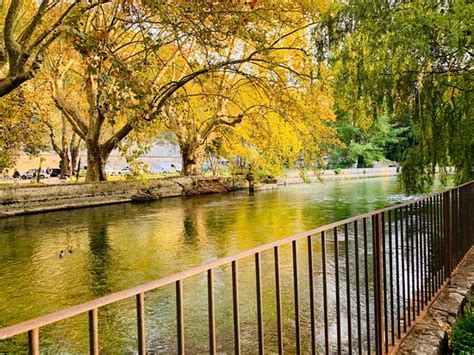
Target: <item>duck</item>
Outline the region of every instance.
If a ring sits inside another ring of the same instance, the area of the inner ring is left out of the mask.
[[[63,258],[65,254],[64,255],[64,250],[61,250],[59,253],[59,258]]]

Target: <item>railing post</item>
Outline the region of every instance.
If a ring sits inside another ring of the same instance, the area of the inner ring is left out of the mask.
[[[464,238],[466,239],[467,248],[466,249],[466,253],[473,246],[474,242],[474,182],[471,182],[463,188],[463,192],[465,205],[462,209],[465,214],[463,220],[465,234]]]
[[[145,316],[144,297],[144,293],[140,293],[136,295],[137,327],[138,349],[139,355],[145,355],[146,353],[145,327]]]
[[[451,201],[451,191],[447,191],[443,193],[443,226],[445,259],[444,261],[445,275],[445,279],[449,279],[451,274],[452,268],[452,224]]]
[[[89,311],[89,334],[90,354],[93,355],[98,355],[99,353],[99,344],[98,335],[99,337],[98,328],[98,310],[99,309],[95,308]]]
[[[468,186],[467,190],[468,192],[468,198],[467,196],[469,209],[468,216],[468,234],[470,238],[470,248],[474,243],[474,191],[474,182],[471,182]]]
[[[261,269],[261,259],[260,254],[258,251],[255,255],[255,260],[256,282],[256,292],[257,310],[258,342],[258,354],[264,354],[264,340],[263,317],[263,307],[262,292]]]
[[[375,348],[376,354],[382,354],[384,350],[383,319],[383,284],[384,282],[382,274],[383,263],[382,256],[383,258],[382,249],[382,228],[383,228],[380,214],[373,215],[373,232],[374,254],[374,285],[375,303],[374,307],[375,319]]]
[[[233,311],[234,333],[234,354],[239,355],[241,354],[240,335],[240,319],[239,302],[238,279],[238,267],[237,262],[235,259],[232,263],[232,289]]]
[[[176,302],[177,324],[177,350],[179,355],[184,355],[185,351],[184,326],[184,307],[183,300],[184,296],[183,291],[183,280],[181,279],[176,281]]]
[[[38,355],[40,354],[39,347],[39,330],[40,329],[37,328],[33,329],[28,332],[29,344],[29,354],[32,355]]]
[[[295,326],[296,348],[296,354],[301,354],[301,344],[300,327],[299,304],[298,276],[298,259],[296,239],[292,243],[292,249],[293,259],[292,257],[293,265],[293,270],[294,292],[294,296],[295,318]]]
[[[208,307],[209,329],[209,353],[215,355],[217,351],[216,348],[216,331],[215,327],[216,327],[215,311],[214,288],[214,274],[213,269],[208,269]]]

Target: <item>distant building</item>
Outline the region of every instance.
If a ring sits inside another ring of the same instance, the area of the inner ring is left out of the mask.
[[[146,153],[141,157],[136,160],[148,165],[151,169],[152,168],[161,164],[159,163],[168,163],[177,164],[181,165],[181,155],[180,151],[179,146],[165,143],[163,144],[156,144],[151,147],[150,151]],[[122,157],[121,152],[114,150],[111,154],[108,161],[107,166],[114,169],[120,169],[128,165],[126,159]],[[85,152],[83,159],[86,159]]]

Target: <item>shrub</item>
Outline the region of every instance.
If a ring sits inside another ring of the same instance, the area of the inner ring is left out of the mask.
[[[469,301],[465,309],[463,316],[458,319],[455,323],[452,330],[450,342],[451,344],[451,350],[456,354],[474,354],[474,296],[472,296]]]

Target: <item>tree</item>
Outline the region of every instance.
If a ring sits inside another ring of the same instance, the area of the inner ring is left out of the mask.
[[[90,11],[88,21],[74,28],[69,39],[74,45],[74,49],[66,47],[65,50],[69,53],[67,62],[62,55],[57,55],[50,61],[52,97],[56,106],[63,114],[75,132],[85,143],[87,150],[87,166],[86,181],[106,181],[105,165],[111,152],[132,130],[138,118],[136,111],[137,101],[135,97],[140,89],[139,69],[145,59],[141,39],[133,40],[133,36],[138,36],[139,32],[135,26],[130,26],[125,20],[132,15],[118,4],[107,4]]]
[[[199,73],[193,80],[176,89],[177,91],[164,107],[160,120],[165,129],[171,130],[175,134],[182,153],[183,165],[182,173],[186,175],[200,174],[206,148],[225,131],[232,130],[247,120],[257,125],[272,111],[280,115],[285,115],[284,105],[277,98],[288,101],[290,96],[306,90],[310,85],[316,65],[312,61],[312,49],[309,41],[308,30],[313,26],[312,15],[303,2],[292,3],[290,12],[289,3],[283,1],[277,5],[269,1],[261,1],[250,11],[244,11],[245,7],[238,8],[241,12],[238,17],[227,10],[224,5],[217,5],[206,10],[212,15],[202,14],[198,9],[196,18],[187,19],[180,30],[184,32],[190,30],[186,27],[194,24],[193,30],[199,34],[193,37],[193,43],[189,50],[180,50],[176,66],[184,79]],[[214,38],[210,39],[205,29],[201,28],[199,33],[195,28],[207,23],[200,17],[211,17],[208,21],[221,31],[231,33],[228,39],[220,42]],[[258,30],[267,32],[267,36],[257,36]],[[242,26],[242,13],[246,16],[245,26]],[[297,119],[289,113],[286,119]],[[216,63],[203,68],[203,63]],[[226,14],[218,18],[214,13]],[[274,23],[281,23],[276,30]]]
[[[206,78],[202,78],[193,85],[189,85],[184,93],[175,95],[169,102],[165,109],[161,120],[165,128],[174,133],[181,152],[183,166],[181,171],[182,175],[200,175],[206,148],[212,146],[214,141],[219,138],[224,127],[231,129],[236,127],[244,121],[253,119],[254,124],[258,122],[257,116],[263,120],[266,112],[277,110],[276,102],[271,100],[270,95],[272,91],[281,86],[274,83],[273,88],[269,87],[266,76],[267,72],[260,77],[255,73],[243,76],[224,71],[223,73],[212,73]]]
[[[397,121],[407,116],[411,117],[413,143],[404,156],[402,171],[402,183],[409,192],[422,189],[433,181],[436,167],[456,166],[458,182],[473,179],[474,125],[472,110],[472,25],[469,21],[473,16],[474,9],[469,1],[444,1],[434,2],[419,0],[407,2],[398,0],[387,2],[357,1],[333,6],[316,32],[316,43],[320,50],[320,59],[333,67],[336,73],[333,85],[338,88],[336,100],[345,102],[355,116],[373,118],[385,106]]]
[[[299,90],[288,96],[278,96],[273,98],[278,105],[279,110],[267,110],[244,121],[234,129],[224,128],[222,134],[222,155],[235,163],[235,168],[237,172],[246,174],[248,179],[258,181],[270,176],[280,176],[285,168],[294,168],[297,161],[304,162],[301,170],[312,170],[322,163],[323,158],[338,141],[335,130],[328,125],[336,118],[332,108],[333,102],[324,84],[315,82],[304,90]]]
[[[208,163],[208,166],[211,170],[214,177],[219,175],[221,160],[222,144],[222,137],[219,136],[210,143],[206,144],[205,153],[205,158]]]
[[[406,137],[409,127],[400,126],[391,122],[392,120],[386,112],[375,118],[368,127],[361,126],[351,120],[350,115],[346,112],[339,112],[339,116],[335,123],[338,131],[338,136],[344,145],[335,148],[331,154],[329,164],[335,167],[349,167],[357,164],[358,168],[370,167],[375,163],[380,161],[391,160],[399,162],[404,151],[409,137]]]
[[[84,139],[88,152],[88,166],[87,181],[105,181],[104,165],[112,149],[134,129],[141,129],[147,126],[146,122],[159,121],[166,115],[163,110],[177,93],[186,91],[189,85],[208,75],[229,72],[242,77],[249,77],[250,68],[260,67],[268,72],[280,70],[292,71],[295,79],[298,72],[285,64],[283,52],[293,51],[293,57],[307,56],[300,44],[312,24],[306,1],[275,3],[271,1],[261,1],[254,7],[239,3],[226,4],[214,3],[197,4],[191,3],[155,4],[150,7],[135,5],[128,6],[102,5],[89,12],[89,20],[81,26],[75,26],[71,38],[80,57],[75,64],[67,64],[59,71],[53,86],[53,95],[58,108],[63,112],[77,134]],[[68,101],[68,87],[74,75],[76,82],[82,81],[85,97],[75,103]],[[236,43],[236,49],[229,57],[226,48],[231,43]],[[309,69],[313,63],[299,61]],[[275,21],[283,24],[275,29]]]
[[[44,69],[34,78],[26,84],[22,86],[21,91],[24,98],[24,110],[28,110],[36,121],[43,126],[41,130],[45,135],[49,135],[49,149],[57,153],[60,159],[59,166],[61,170],[60,178],[64,178],[66,174],[73,175],[79,151],[80,139],[77,135],[71,128],[63,114],[56,108],[50,94],[49,90],[51,77],[55,75],[50,70],[51,65],[46,65]],[[59,55],[67,55],[68,53],[61,51]],[[58,41],[53,46],[56,50],[58,47]]]
[[[57,1],[43,0],[39,2],[35,1],[10,0],[2,2],[0,9],[0,97],[4,96],[35,76],[42,64],[45,51],[64,31],[64,29],[76,22],[82,15],[101,2]]]
[[[64,178],[68,175],[73,177],[77,162],[81,140],[75,132],[70,132],[70,128],[63,114],[61,114],[59,125],[59,129],[57,128],[58,124],[54,125],[49,118],[42,121],[49,130],[50,142],[53,149],[59,156],[60,160],[59,166],[61,170],[60,178]],[[60,138],[57,138],[57,131],[59,130]]]
[[[23,93],[18,91],[0,99],[0,172],[15,165],[18,154],[22,152],[32,156],[47,148],[44,138],[46,133],[38,116],[35,115],[33,111],[27,107]]]

